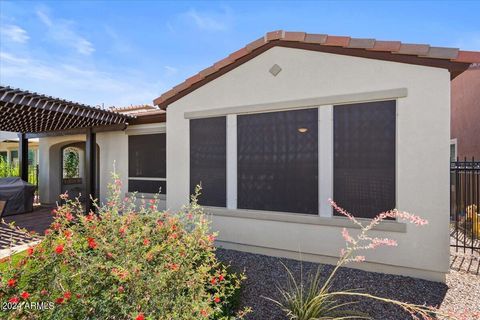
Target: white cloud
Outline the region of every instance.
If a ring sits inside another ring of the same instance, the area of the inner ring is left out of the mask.
[[[47,12],[43,9],[39,9],[35,12],[37,16],[40,20],[48,29],[48,35],[54,40],[58,43],[74,49],[79,53],[83,55],[89,55],[93,53],[95,49],[92,43],[85,38],[75,32],[74,27],[74,22],[68,20],[60,19],[52,19]]]
[[[94,105],[112,105],[121,106],[135,104],[151,103],[153,99],[159,96],[159,90],[167,88],[159,82],[147,82],[143,76],[126,70],[120,70],[114,73],[106,72],[80,62],[76,63],[63,63],[59,61],[43,61],[26,56],[21,56],[0,50],[1,83],[66,99]]]
[[[1,35],[5,37],[11,41],[19,43],[26,43],[30,37],[28,36],[27,31],[16,25],[6,25],[2,27],[0,31]]]
[[[193,8],[183,14],[186,18],[195,24],[199,29],[209,31],[223,31],[228,30],[233,19],[230,8],[226,8],[221,12],[217,13],[213,12],[200,12]]]
[[[167,76],[171,76],[176,74],[178,73],[178,69],[174,67],[170,66],[166,65],[168,66],[164,66],[165,70],[166,70],[166,74]]]

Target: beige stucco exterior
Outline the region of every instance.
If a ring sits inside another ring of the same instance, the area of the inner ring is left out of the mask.
[[[120,176],[122,183],[122,194],[127,196],[128,188],[128,134],[145,134],[165,132],[165,124],[156,124],[154,125],[138,125],[129,127],[126,131],[119,131],[103,132],[97,133],[96,139],[99,156],[98,180],[99,188],[99,197],[101,202],[105,202],[107,195],[107,186],[112,180],[111,174],[115,170]],[[60,192],[61,166],[61,148],[66,145],[76,142],[86,141],[85,135],[65,135],[67,136],[47,137],[40,139],[40,168],[39,187],[40,199],[42,203],[54,203],[58,200],[58,196]],[[161,197],[159,207],[164,210],[166,206],[165,199]],[[153,196],[151,195],[142,195],[146,198]],[[138,194],[139,200],[143,196]]]
[[[328,133],[331,122],[328,111],[336,103],[360,102],[383,99],[397,99],[397,208],[418,214],[430,221],[426,227],[403,226],[401,222],[395,222],[393,227],[376,231],[375,236],[397,238],[399,246],[395,248],[383,248],[366,255],[369,262],[360,266],[369,270],[409,275],[443,282],[449,267],[449,165],[450,73],[444,69],[280,47],[274,47],[167,106],[167,178],[168,184],[167,207],[174,209],[189,201],[189,118],[229,113],[229,119],[237,113],[309,107],[317,107],[325,117],[320,123],[319,131]],[[344,243],[340,233],[344,222],[336,223],[328,206],[320,205],[320,220],[308,221],[295,214],[253,212],[231,209],[209,209],[213,218],[213,229],[219,231],[219,245],[237,249],[316,261],[333,262]],[[328,182],[328,169],[331,164],[331,141],[320,141],[320,180],[325,177]],[[320,201],[327,201],[331,185],[320,181]],[[283,69],[277,76],[270,75],[269,70],[276,63]],[[228,194],[233,187],[227,173]],[[227,163],[227,171],[233,169]],[[327,224],[324,219],[331,219]]]

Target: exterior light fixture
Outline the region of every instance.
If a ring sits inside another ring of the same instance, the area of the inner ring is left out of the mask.
[[[297,129],[298,131],[298,132],[302,133],[306,133],[308,130],[308,128],[307,128],[302,127]]]

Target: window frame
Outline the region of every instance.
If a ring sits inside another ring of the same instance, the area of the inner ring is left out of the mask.
[[[166,163],[167,159],[166,132],[165,130],[157,131],[150,131],[146,130],[146,131],[127,132],[128,138],[127,136],[128,159],[127,168],[128,172],[127,183],[128,181],[127,189],[129,193],[137,192],[140,194],[145,194],[149,195],[158,194],[161,198],[166,197],[167,191],[167,165]],[[152,136],[155,135],[164,135],[165,139],[165,177],[141,176],[131,175],[131,163],[130,158],[131,152],[130,145],[132,137],[145,136]],[[158,182],[159,191],[153,192],[153,186],[147,186],[155,182]],[[144,189],[140,190],[133,190],[132,185],[140,186],[142,181]]]

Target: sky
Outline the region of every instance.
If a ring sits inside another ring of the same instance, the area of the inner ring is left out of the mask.
[[[480,1],[419,1],[415,2],[401,1],[337,1],[333,2],[321,1],[292,2],[284,1],[172,1],[12,1],[0,0],[0,84],[11,86],[97,106],[124,106],[142,104],[152,104],[152,100],[179,83],[270,31],[279,29],[384,40],[397,40],[408,43],[418,43],[480,51]]]

